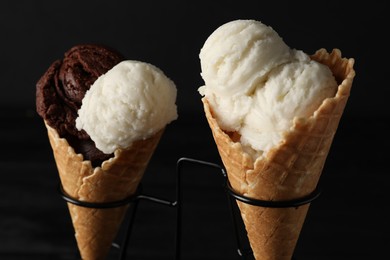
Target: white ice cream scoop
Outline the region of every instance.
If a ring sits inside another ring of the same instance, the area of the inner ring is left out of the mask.
[[[227,131],[235,131],[241,136],[240,141],[244,148],[256,156],[265,152],[282,141],[284,133],[289,130],[293,123],[294,118],[306,118],[312,115],[325,98],[333,96],[336,92],[337,84],[328,67],[311,60],[309,56],[301,51],[290,49],[273,29],[258,21],[250,20],[236,20],[223,25],[209,36],[200,52],[201,73],[206,85],[199,88],[200,94],[206,97],[221,128]]]
[[[107,154],[114,152],[117,148],[126,148],[134,141],[148,138],[155,133],[177,118],[177,108],[175,104],[177,92],[175,84],[158,68],[148,63],[127,60],[120,63],[115,66],[105,74],[99,77],[87,92],[82,101],[82,105],[78,112],[78,117],[76,120],[76,126],[78,130],[84,129],[88,133],[98,149]]]

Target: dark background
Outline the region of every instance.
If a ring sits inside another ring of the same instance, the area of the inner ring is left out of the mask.
[[[389,54],[387,18],[390,10],[386,1],[362,1],[346,3],[339,1],[89,1],[27,1],[8,0],[0,2],[0,49],[1,53],[0,74],[2,82],[0,96],[0,259],[12,260],[27,259],[77,259],[77,250],[66,205],[57,193],[58,177],[43,122],[35,112],[35,83],[55,59],[61,58],[64,52],[74,45],[82,43],[101,43],[116,48],[128,58],[152,63],[162,69],[177,85],[179,119],[169,125],[146,173],[143,185],[145,193],[173,200],[175,196],[176,161],[183,156],[218,163],[219,157],[204,115],[197,88],[202,85],[198,54],[205,40],[219,26],[234,19],[255,19],[273,27],[290,47],[303,50],[310,54],[321,48],[339,48],[344,56],[355,59],[356,76],[350,97],[326,164],[321,181],[324,192],[311,207],[295,253],[296,259],[384,259],[390,245],[388,202],[389,172],[385,164],[388,159],[389,110],[387,105],[390,89],[387,82]],[[184,171],[183,259],[240,259],[235,250],[229,213],[220,175],[217,171],[203,166],[189,165]],[[175,209],[142,201],[137,213],[135,227],[129,249],[130,259],[173,259],[173,239],[175,223]],[[113,249],[112,260],[116,253]]]

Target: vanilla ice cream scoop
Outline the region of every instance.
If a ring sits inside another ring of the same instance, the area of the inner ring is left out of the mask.
[[[83,98],[81,107],[78,112],[78,116],[76,120],[76,126],[78,130],[84,129],[95,143],[97,148],[103,152],[108,154],[113,152],[119,148],[127,148],[135,141],[145,139],[151,136],[163,128],[169,123],[177,118],[177,108],[175,104],[177,92],[175,84],[158,68],[148,63],[127,60],[123,61],[101,76],[96,80]]]
[[[199,92],[207,99],[222,130],[239,133],[240,142],[248,153],[256,157],[269,150],[281,142],[285,133],[292,127],[294,118],[309,118],[326,98],[334,96],[337,89],[337,83],[328,67],[310,59],[310,57],[301,51],[289,48],[272,28],[253,20],[236,20],[223,25],[210,35],[200,52],[201,73],[206,85],[199,88]]]
[[[205,91],[210,88],[219,95],[226,95],[230,96],[240,94],[250,94],[259,82],[263,81],[270,70],[279,65],[286,62],[291,59],[291,53],[290,49],[273,29],[259,22],[251,20],[239,20],[237,21],[228,23],[220,27],[212,33],[206,41],[200,53],[201,67],[202,71],[201,74],[206,83],[207,87]]]

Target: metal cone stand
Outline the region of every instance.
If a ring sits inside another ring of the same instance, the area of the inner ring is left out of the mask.
[[[253,259],[253,254],[251,249],[244,249],[239,234],[239,220],[240,216],[237,205],[234,200],[234,199],[254,206],[276,208],[298,207],[311,202],[318,198],[321,192],[318,188],[308,195],[304,197],[292,200],[278,201],[271,201],[259,200],[243,196],[235,192],[229,183],[225,169],[220,165],[204,161],[188,158],[180,158],[177,163],[177,173],[178,192],[177,196],[178,200],[177,208],[178,212],[177,229],[178,234],[177,235],[178,241],[176,241],[177,251],[176,260],[180,260],[180,241],[181,233],[180,235],[181,225],[181,197],[180,192],[181,182],[180,178],[183,166],[182,166],[184,162],[202,165],[213,168],[219,169],[224,179],[224,184],[228,199],[233,223],[233,231],[237,248],[237,254],[246,260]],[[293,260],[297,260],[294,257]]]
[[[182,175],[184,163],[197,164],[212,168],[219,169],[224,179],[224,184],[231,212],[233,227],[233,231],[237,248],[237,254],[246,260],[253,259],[253,255],[251,249],[243,249],[242,242],[239,235],[239,227],[238,222],[240,217],[238,211],[237,205],[234,200],[238,200],[255,206],[276,208],[297,207],[309,203],[318,198],[321,190],[317,189],[307,196],[297,199],[285,201],[267,201],[254,199],[243,196],[235,192],[229,183],[225,169],[221,166],[217,164],[195,159],[182,157],[177,162],[176,175],[176,201],[170,201],[147,195],[142,194],[142,185],[140,185],[135,194],[122,200],[104,203],[93,203],[81,201],[73,198],[66,194],[61,185],[59,185],[59,191],[62,198],[66,201],[73,204],[84,207],[101,209],[106,208],[112,208],[132,204],[131,211],[125,232],[125,235],[121,246],[114,243],[112,245],[120,250],[119,260],[125,260],[130,237],[138,205],[141,200],[146,200],[171,207],[175,207],[177,211],[176,220],[175,253],[174,260],[181,260],[182,222]]]
[[[64,200],[68,202],[82,207],[102,209],[119,207],[124,206],[130,204],[129,210],[131,210],[128,221],[127,220],[124,238],[121,246],[113,242],[112,246],[120,250],[119,256],[119,260],[126,260],[127,249],[134,221],[138,206],[138,203],[142,200],[150,201],[156,203],[172,207],[176,207],[176,201],[174,202],[143,194],[142,193],[142,185],[140,184],[135,194],[132,195],[122,200],[104,203],[92,203],[78,200],[73,198],[66,194],[61,185],[59,185],[59,191],[61,196]]]

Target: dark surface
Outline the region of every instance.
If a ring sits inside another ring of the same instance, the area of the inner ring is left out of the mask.
[[[57,190],[59,180],[43,121],[35,113],[35,84],[51,63],[72,46],[84,43],[96,43],[108,45],[121,51],[125,57],[151,63],[162,69],[177,85],[179,119],[168,127],[146,173],[143,185],[145,193],[172,200],[175,196],[176,161],[183,156],[219,163],[219,156],[205,119],[198,89],[202,84],[198,54],[208,35],[223,23],[236,19],[257,19],[273,27],[283,38],[288,45],[311,54],[320,48],[339,48],[344,56],[355,58],[356,76],[350,97],[321,178],[323,193],[311,206],[296,249],[296,260],[384,259],[390,246],[390,231],[388,205],[390,178],[387,162],[389,155],[389,108],[388,66],[382,64],[389,61],[387,33],[388,1],[357,2],[329,1],[230,1],[100,1],[86,0],[50,1],[5,0],[0,2],[1,57],[0,74],[2,80],[0,100],[0,260],[76,260],[77,250],[70,218],[66,204],[60,197]],[[235,249],[229,212],[220,172],[189,164],[184,170],[183,260],[194,259],[240,260]],[[175,223],[175,209],[142,200],[139,207],[129,248],[129,259],[173,259],[173,239]]]
[[[389,245],[389,214],[386,210],[390,178],[385,165],[387,154],[376,147],[381,143],[383,147],[388,147],[389,141],[383,138],[390,130],[384,119],[360,119],[347,117],[342,120],[329,155],[321,180],[322,194],[311,206],[295,253],[297,259],[380,259],[386,252]],[[0,141],[4,148],[0,153],[0,166],[2,177],[0,184],[0,228],[1,232],[0,259],[12,260],[27,259],[77,259],[77,249],[73,235],[73,230],[65,202],[61,198],[57,190],[59,180],[43,123],[37,115],[28,111],[19,111],[17,115],[3,117],[0,133]],[[190,163],[184,163],[182,171],[183,207],[183,235],[182,239],[183,259],[240,259],[236,253],[229,208],[223,186],[223,179],[220,170]],[[179,158],[184,157],[198,159],[219,164],[219,158],[206,121],[201,118],[195,121],[188,121],[189,114],[168,127],[147,170],[143,183],[143,193],[172,201],[175,199],[176,163]],[[140,201],[128,250],[129,259],[174,259],[174,230],[176,225],[175,208],[146,201]],[[118,252],[113,248],[111,260]]]

